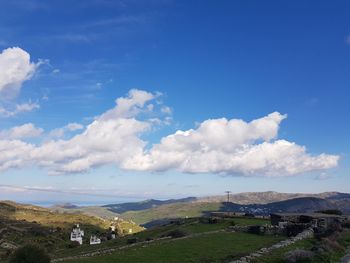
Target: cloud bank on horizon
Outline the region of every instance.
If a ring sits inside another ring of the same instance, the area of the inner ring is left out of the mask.
[[[31,123],[27,123],[0,132],[0,171],[31,166],[45,167],[52,174],[82,173],[103,165],[114,164],[125,170],[156,172],[175,170],[186,173],[207,173],[248,176],[290,176],[318,170],[325,170],[338,166],[339,155],[324,154],[314,155],[309,154],[304,146],[278,138],[278,133],[281,122],[288,116],[278,112],[274,112],[249,122],[239,119],[207,119],[192,129],[176,132],[160,139],[159,143],[151,145],[142,137],[160,125],[168,124],[171,117],[171,109],[160,101],[162,93],[133,89],[125,97],[117,98],[113,108],[101,114],[85,127],[78,123],[69,123],[65,126],[47,132]],[[0,98],[9,97],[14,98],[20,92],[23,82],[32,77],[40,63],[31,63],[29,54],[20,48],[9,48],[0,53]],[[41,138],[38,143],[33,143],[30,138]],[[0,114],[7,111],[0,107]],[[74,135],[63,136],[73,131]],[[3,116],[10,117],[11,113]]]

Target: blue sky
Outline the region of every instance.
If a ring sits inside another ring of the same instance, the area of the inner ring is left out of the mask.
[[[285,192],[349,191],[350,149],[349,99],[350,69],[350,3],[346,1],[176,1],[167,0],[129,1],[88,0],[82,1],[53,1],[1,1],[0,18],[0,133],[1,146],[0,151],[0,199],[13,199],[21,201],[79,201],[96,202],[219,194],[226,190],[235,192],[271,190]],[[130,107],[127,113],[120,113],[121,106],[114,101],[123,97]],[[100,135],[102,129],[110,141],[99,141]],[[191,136],[175,134],[177,130],[190,131]],[[287,143],[287,153],[281,151],[281,140]],[[131,126],[118,130],[123,119]],[[172,134],[175,141],[160,142]],[[236,123],[237,119],[244,120],[244,129]],[[260,120],[258,126],[248,124],[254,120]],[[112,116],[103,115],[114,108]],[[49,150],[63,152],[61,157]],[[216,132],[221,129],[225,135],[221,137]],[[102,153],[102,161],[95,156]],[[90,127],[95,120],[97,128]],[[127,131],[127,137],[119,137]],[[263,159],[264,165],[257,167]],[[279,115],[269,116],[276,111]]]

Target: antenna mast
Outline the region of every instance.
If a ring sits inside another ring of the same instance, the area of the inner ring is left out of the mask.
[[[227,203],[231,202],[230,201],[230,193],[233,193],[230,191],[225,191],[225,192],[227,195]]]

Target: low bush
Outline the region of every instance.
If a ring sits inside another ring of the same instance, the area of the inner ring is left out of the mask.
[[[127,244],[132,244],[137,243],[138,239],[135,237],[133,238],[131,238],[127,239]]]
[[[80,243],[77,241],[71,241],[67,246],[67,248],[75,248],[80,246]]]
[[[325,230],[321,232],[315,233],[315,237],[319,240],[321,240],[323,238],[329,237],[333,235],[342,231],[342,225],[339,223],[331,223]]]
[[[187,235],[187,233],[181,230],[177,229],[172,231],[171,231],[166,234],[165,236],[167,236],[173,238],[178,238],[183,237]]]
[[[311,262],[313,257],[314,257],[314,253],[310,251],[299,249],[295,249],[284,254],[284,262],[289,263],[299,263],[303,262],[304,263]]]
[[[345,228],[350,228],[350,221],[345,221],[342,223],[342,227]]]
[[[341,246],[337,241],[338,240],[327,238],[323,238],[321,241],[321,245],[328,251],[340,251],[344,249],[345,248]]]
[[[247,217],[255,217],[255,215],[251,213],[245,213],[244,216]]]
[[[306,228],[304,224],[288,224],[285,228],[285,229],[287,236],[295,236],[300,233]]]
[[[10,258],[9,263],[50,263],[51,260],[50,257],[44,249],[35,245],[30,244],[22,247],[18,249],[12,254]]]
[[[265,229],[262,227],[258,225],[256,226],[252,226],[248,227],[247,232],[252,234],[263,235],[265,233]]]

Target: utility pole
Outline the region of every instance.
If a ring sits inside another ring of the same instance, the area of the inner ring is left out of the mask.
[[[225,191],[225,192],[227,195],[227,203],[231,202],[230,201],[230,195],[231,191]]]

